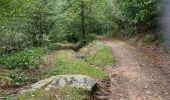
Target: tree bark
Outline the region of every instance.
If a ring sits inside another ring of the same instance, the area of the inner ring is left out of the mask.
[[[85,19],[84,8],[85,8],[83,0],[81,2],[81,15],[82,27],[82,31],[83,41],[84,43],[86,38],[85,27]]]

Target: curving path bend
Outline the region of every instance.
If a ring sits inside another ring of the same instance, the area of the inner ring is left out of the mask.
[[[144,54],[138,53],[135,48],[121,41],[111,39],[107,37],[105,37],[99,36],[98,38],[105,43],[112,49],[113,53],[117,60],[117,64],[115,66],[106,68],[106,71],[109,73],[111,81],[111,85],[110,90],[111,92],[109,96],[109,100],[170,100],[170,85],[167,80],[168,80],[164,75],[160,68],[156,65],[152,59],[148,57]]]

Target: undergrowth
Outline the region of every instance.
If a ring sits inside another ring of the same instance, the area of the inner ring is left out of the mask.
[[[77,74],[88,75],[95,78],[104,79],[108,78],[108,75],[100,68],[95,67],[89,64],[81,59],[78,59],[78,57],[74,51],[70,50],[66,50],[64,51],[59,51],[57,54],[56,60],[55,62],[57,66],[57,67],[51,70],[51,73],[54,75],[69,74]]]
[[[85,61],[93,65],[100,67],[111,66],[116,63],[116,61],[112,53],[112,52],[111,48],[110,48],[102,42],[100,41],[95,41],[91,43],[81,49],[80,50],[79,52],[81,56],[85,59]]]
[[[55,62],[54,60],[55,66],[56,67],[52,67],[48,73],[50,75],[60,75],[64,74],[68,75],[73,74],[88,75],[96,79],[104,80],[109,78],[108,75],[103,69],[104,66],[109,66],[113,65],[116,61],[113,56],[112,53],[111,49],[108,47],[103,43],[99,41],[95,41],[83,47],[78,53],[77,53],[72,50],[59,50],[56,55]],[[58,99],[65,100],[81,100],[88,97],[89,93],[86,91],[82,89],[71,88],[69,87],[65,87],[57,90],[52,90],[48,91],[42,90],[36,90],[38,91],[28,93],[20,94],[16,96],[16,100],[25,100],[26,97],[27,99],[28,100],[46,100],[50,98],[50,100],[54,100]],[[25,61],[23,59],[23,61],[16,57],[21,63],[21,64],[15,63],[21,66],[15,66],[9,67],[9,66],[6,68],[12,68],[16,69],[12,71],[7,69],[6,73],[4,73],[0,71],[1,76],[0,78],[5,85],[9,86],[22,85],[26,83],[26,82],[35,81],[39,78],[42,77],[46,73],[39,71],[35,71],[35,69],[33,69],[33,73],[31,72],[29,76],[29,72],[25,72],[25,70],[21,69],[19,70],[15,68],[26,68],[27,64],[23,64],[22,63],[27,61],[30,62],[29,59]],[[32,57],[35,53],[35,58],[36,57],[36,53],[42,60],[43,51],[42,53],[40,49],[40,52],[34,53],[35,52],[28,52],[28,55],[32,55],[30,57],[31,60],[37,60]],[[30,63],[28,63],[28,70],[31,68]],[[26,57],[30,58],[26,54],[25,58]],[[5,97],[11,97],[11,95],[7,96]],[[8,56],[13,56],[12,54]],[[19,55],[20,53],[15,55]],[[46,58],[45,56],[45,60],[47,60]],[[34,68],[36,67],[31,67]]]
[[[24,94],[17,95],[16,98],[18,100],[25,100],[26,97],[26,100],[83,100],[88,98],[86,97],[90,97],[89,96],[88,92],[82,89],[73,88],[69,87],[65,87],[63,88],[56,89],[54,90],[55,89],[48,91],[42,90],[38,90],[33,92],[29,92]]]
[[[46,52],[41,48],[37,48],[33,50],[25,50],[17,53],[6,55],[4,55],[0,56],[0,68],[4,68],[13,69],[18,68],[25,69],[37,67],[42,61],[41,56]]]

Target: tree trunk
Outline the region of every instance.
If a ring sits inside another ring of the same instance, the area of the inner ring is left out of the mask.
[[[84,8],[84,4],[83,0],[82,0],[81,4],[82,2],[81,7],[81,11],[82,9],[81,13],[81,17],[82,25],[82,30],[83,42],[87,42],[84,40],[86,39],[85,26],[85,19],[84,10],[85,6]]]

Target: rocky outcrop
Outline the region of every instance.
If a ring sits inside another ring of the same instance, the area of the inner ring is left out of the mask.
[[[56,76],[53,76],[47,79],[42,80],[32,85],[31,84],[31,89],[22,91],[21,93],[26,92],[32,91],[36,91],[38,89],[43,89],[47,90],[64,87],[67,86],[75,88],[81,88],[88,91],[92,91],[94,87],[96,84],[95,80],[90,77],[86,75],[60,75]]]
[[[96,84],[95,80],[88,76],[84,75],[59,75],[61,76],[57,76],[57,78],[52,81],[46,88],[46,90],[49,90],[55,88],[63,87],[68,86],[76,88],[80,88],[90,91],[92,91],[93,88]]]

